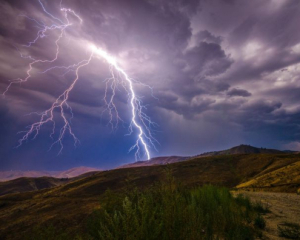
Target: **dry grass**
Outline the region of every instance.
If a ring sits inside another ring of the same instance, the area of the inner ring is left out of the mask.
[[[300,185],[300,161],[290,164],[268,173],[262,174],[244,183],[238,185],[237,188],[246,190],[259,191],[264,191],[287,192],[291,192],[296,193]]]

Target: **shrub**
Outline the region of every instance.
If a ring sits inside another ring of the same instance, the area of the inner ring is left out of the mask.
[[[260,229],[265,229],[266,225],[266,223],[263,217],[259,214],[259,216],[258,214],[254,221],[254,225]]]
[[[270,213],[270,209],[269,209],[268,205],[264,204],[261,202],[255,202],[253,206],[254,210],[262,214]]]
[[[248,198],[241,196],[234,198],[231,194],[228,189],[215,187],[210,185],[196,188],[191,190],[182,188],[175,184],[173,179],[171,179],[172,184],[168,183],[156,185],[145,191],[134,190],[122,197],[118,196],[116,201],[111,193],[107,194],[113,199],[105,198],[109,202],[99,210],[94,213],[89,222],[88,227],[90,235],[93,239],[118,240],[126,240],[177,239],[242,239],[253,239],[260,234],[255,228],[263,229],[262,225],[266,223],[261,216],[257,214]],[[115,205],[108,204],[114,200]]]

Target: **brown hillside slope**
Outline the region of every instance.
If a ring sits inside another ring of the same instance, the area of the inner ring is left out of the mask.
[[[183,161],[189,159],[190,157],[172,156],[168,156],[170,157],[159,157],[153,158],[147,161],[140,161],[124,165],[123,165],[117,168],[126,168],[139,167],[157,165],[162,165],[174,163]]]
[[[162,157],[158,157],[151,159],[147,161],[140,161],[128,164],[118,167],[119,168],[123,168],[140,167],[144,166],[161,165],[179,162],[191,159],[198,157],[202,157],[217,156],[224,155],[245,154],[255,154],[253,153],[260,154],[262,153],[267,154],[281,154],[296,153],[292,151],[282,151],[274,149],[260,148],[242,144],[243,145],[236,146],[226,150],[218,151],[203,153],[199,155],[192,157],[172,156]]]
[[[97,207],[101,206],[101,201],[103,194],[108,188],[116,192],[124,190],[128,185],[134,185],[141,188],[145,188],[157,180],[164,180],[166,169],[172,172],[173,176],[185,186],[190,187],[197,185],[208,184],[221,185],[229,187],[233,187],[241,183],[249,180],[262,172],[272,171],[293,163],[299,161],[299,156],[294,154],[281,154],[277,155],[271,154],[246,154],[244,155],[216,156],[203,158],[203,157],[193,159],[168,165],[162,165],[146,167],[119,169],[108,171],[100,172],[88,177],[63,185],[48,189],[32,192],[16,194],[10,194],[0,197],[0,236],[5,236],[10,239],[18,239],[24,234],[30,232],[32,226],[48,223],[58,225],[70,232],[83,226],[80,224]]]
[[[295,188],[300,188],[300,161],[293,163],[268,173],[262,174],[244,183],[238,185],[237,188],[242,190],[261,191],[287,192],[295,192]]]
[[[248,145],[241,144],[243,145],[236,146],[229,149],[220,151],[208,152],[198,155],[199,156],[203,156],[201,157],[208,156],[226,155],[239,154],[251,154],[255,153],[272,154],[288,153],[290,152],[282,151],[275,149],[259,148]]]
[[[82,167],[77,167],[69,169],[65,171],[0,171],[0,182],[9,181],[15,179],[24,177],[29,178],[47,177],[64,178],[70,178],[74,177],[90,172],[101,171],[101,169],[94,168],[81,166]]]
[[[11,193],[18,193],[23,192],[32,191],[59,186],[59,185],[67,183],[67,179],[60,179],[49,177],[29,178],[22,177],[22,178],[15,179],[10,181],[2,182],[0,182],[0,196],[3,195]]]
[[[57,174],[53,175],[53,177],[58,178],[73,178],[84,174],[88,174],[92,172],[96,172],[101,171],[103,170],[95,168],[80,166],[82,167],[77,167],[69,169],[65,171],[58,172]]]
[[[31,191],[34,191],[53,187],[58,186],[69,183],[76,180],[90,176],[97,173],[98,172],[87,172],[83,174],[72,178],[61,178],[47,177],[29,178],[25,177],[19,178],[9,181],[0,182],[0,196],[2,195],[14,193],[19,193]]]
[[[14,179],[25,177],[31,178],[42,177],[51,177],[52,175],[57,173],[58,172],[44,171],[0,171],[0,182],[13,180]]]

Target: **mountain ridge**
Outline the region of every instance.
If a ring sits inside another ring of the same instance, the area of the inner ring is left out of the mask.
[[[268,154],[281,154],[296,153],[296,151],[292,151],[288,150],[283,151],[275,149],[262,148],[258,148],[250,145],[242,144],[228,149],[219,151],[205,152],[198,155],[192,156],[168,156],[156,157],[149,160],[141,161],[139,161],[119,166],[117,169],[120,168],[142,167],[145,166],[160,165],[169,164],[184,161],[197,157],[201,157],[216,156],[223,155],[244,154],[259,154],[263,153]]]
[[[22,171],[18,170],[8,171],[0,171],[0,182],[3,182],[12,180],[23,177],[28,178],[50,177],[57,178],[72,178],[81,175],[85,173],[98,171],[102,171],[101,169],[89,167],[81,166],[80,167],[76,167],[72,168],[62,171]]]
[[[55,171],[51,172],[43,171],[40,172],[36,171],[27,171],[3,172],[7,174],[5,181],[0,182],[0,195],[32,191],[55,187],[67,184],[78,179],[88,177],[102,170],[99,169],[81,166],[69,169],[65,171]],[[208,157],[226,156],[242,154],[246,155],[257,154],[281,154],[285,155],[294,153],[290,151],[282,151],[274,149],[258,148],[248,145],[242,144],[226,150],[204,153],[192,157],[176,156],[169,156],[153,158],[147,161],[140,161],[120,166],[114,169],[128,169],[133,168],[155,166],[171,164],[188,161],[196,158],[200,159]],[[0,181],[1,179],[1,171],[0,173]]]
[[[183,161],[197,157],[201,157],[223,155],[241,154],[260,153],[272,153],[276,154],[280,153],[284,154],[293,153],[297,152],[288,150],[283,151],[275,149],[259,148],[250,145],[242,144],[225,150],[217,151],[206,152],[193,156],[175,156],[177,155],[169,156],[162,156],[153,158],[149,160],[135,162],[126,164],[116,167],[116,169],[123,168],[140,167],[144,166],[161,165],[174,163],[178,162]],[[78,166],[80,167],[76,167],[61,171],[22,171],[18,170],[6,171],[0,171],[0,182],[7,181],[23,177],[30,177],[34,178],[41,177],[67,178],[72,178],[83,174],[88,172],[101,171],[103,170],[101,169],[83,166]]]
[[[243,144],[224,150],[218,151],[207,152],[197,155],[197,157],[206,156],[226,155],[237,154],[241,154],[260,153],[272,153],[276,154],[281,153],[292,153],[297,151],[293,151],[287,150],[283,151],[275,149],[261,148],[263,147],[260,148],[249,145]]]
[[[167,164],[174,163],[186,160],[192,157],[174,156],[163,156],[161,157],[156,157],[149,160],[143,161],[139,161],[132,163],[127,164],[117,167],[117,169],[122,168],[142,167],[145,166],[162,165]]]

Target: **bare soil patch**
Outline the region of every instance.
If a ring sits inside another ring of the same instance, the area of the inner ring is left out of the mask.
[[[300,195],[288,193],[281,193],[259,192],[245,192],[239,191],[233,194],[242,193],[250,198],[252,202],[258,201],[268,206],[271,212],[267,213],[263,216],[266,221],[266,228],[264,231],[264,235],[266,239],[270,239],[274,240],[281,239],[287,239],[283,237],[279,237],[279,234],[277,226],[285,222],[288,222],[300,224]]]

